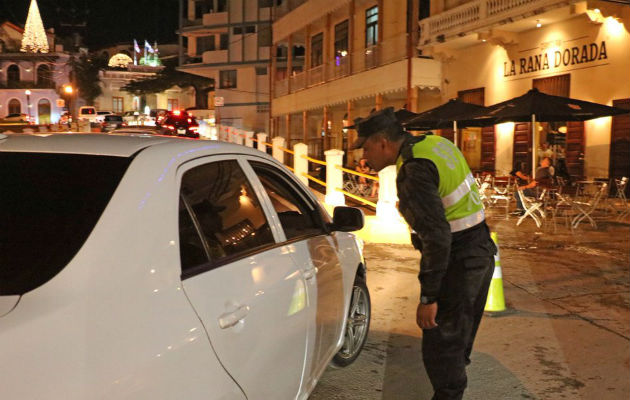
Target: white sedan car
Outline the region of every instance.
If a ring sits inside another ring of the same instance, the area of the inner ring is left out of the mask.
[[[0,361],[0,399],[56,398],[61,399],[306,399],[329,362],[347,366],[358,356],[368,334],[370,310],[361,242],[350,233],[363,225],[363,214],[355,208],[337,207],[332,221],[310,192],[284,166],[257,150],[222,142],[188,140],[148,135],[0,135]]]

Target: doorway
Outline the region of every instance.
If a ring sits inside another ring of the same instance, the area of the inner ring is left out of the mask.
[[[619,179],[623,177],[629,177],[630,173],[630,114],[626,114],[612,117],[610,153],[609,176],[610,179]],[[630,98],[627,99],[613,100],[613,106],[625,109],[630,109]],[[626,185],[626,196],[630,196],[630,185]],[[616,187],[611,184],[611,194],[616,193]]]
[[[38,123],[41,124],[50,124],[51,122],[51,104],[49,100],[45,99],[41,99],[38,103]]]

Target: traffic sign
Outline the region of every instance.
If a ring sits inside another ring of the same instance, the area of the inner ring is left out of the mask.
[[[224,98],[218,96],[214,98],[214,103],[215,107],[220,107],[224,106]]]

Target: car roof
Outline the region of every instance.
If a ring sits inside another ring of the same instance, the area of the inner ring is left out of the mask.
[[[267,156],[258,150],[244,146],[230,143],[215,141],[186,139],[152,134],[139,133],[135,134],[100,134],[94,133],[88,134],[68,133],[66,134],[16,134],[6,135],[0,134],[0,152],[23,152],[96,155],[129,157],[140,151],[150,147],[156,149],[166,157],[183,154],[183,152],[195,152],[203,149],[212,153],[219,154],[231,153]]]

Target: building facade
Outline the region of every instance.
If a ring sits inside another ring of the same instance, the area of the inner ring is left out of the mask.
[[[275,7],[276,18],[273,25],[271,114],[272,135],[285,137],[291,146],[298,141],[308,143],[310,156],[322,157],[325,150],[335,148],[346,150],[357,133],[344,127],[352,124],[353,118],[366,116],[372,111],[388,106],[405,107],[411,111],[438,105],[440,100],[441,64],[435,60],[419,56],[416,49],[419,17],[424,12],[419,0],[310,0],[306,1],[287,1]],[[355,154],[347,154],[346,163],[352,166]]]
[[[179,34],[182,51],[179,70],[185,72],[215,79],[215,92],[211,107],[217,106],[215,112],[217,123],[257,131],[267,131],[269,120],[269,68],[271,45],[272,0],[180,0],[181,18]]]
[[[70,55],[64,52],[62,46],[55,44],[54,34],[50,31],[46,34],[51,51],[44,53],[21,52],[20,48],[24,30],[18,26],[6,22],[0,25],[0,118],[10,114],[22,113],[30,116],[31,120],[39,124],[47,124],[57,122],[63,110],[64,104],[60,95],[62,86],[70,82],[69,76],[70,70],[68,63]]]
[[[133,65],[130,56],[123,53],[113,54],[112,59],[126,57],[127,64],[122,63],[119,67],[112,67],[99,71],[100,85],[103,93],[95,99],[94,106],[99,110],[105,110],[120,114],[127,111],[136,111],[143,113],[146,107],[153,109],[164,109],[170,111],[177,109],[183,109],[195,106],[195,93],[192,87],[181,88],[176,85],[160,93],[138,96],[121,89],[126,85],[133,81],[153,78],[164,67],[157,67]]]
[[[621,107],[630,108],[630,6],[612,2],[590,1],[525,0],[516,2],[505,0],[433,0],[430,16],[420,21],[421,31],[417,49],[441,63],[442,84],[440,93],[442,103],[457,96],[462,100],[487,106],[519,96],[534,88],[546,93]],[[630,116],[608,117],[582,122],[537,123],[537,142],[550,149],[556,162],[563,161],[574,178],[616,178],[630,175]],[[473,169],[491,171],[501,175],[509,173],[516,161],[525,161],[531,167],[532,136],[530,123],[506,123],[491,127],[460,130],[459,144]],[[452,130],[441,133],[452,138]]]

